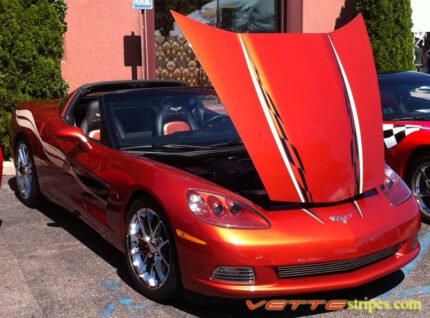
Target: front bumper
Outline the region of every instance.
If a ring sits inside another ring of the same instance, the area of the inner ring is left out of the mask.
[[[219,228],[206,225],[191,233],[208,243],[200,245],[178,238],[177,243],[182,280],[185,289],[199,294],[223,298],[251,298],[297,294],[355,287],[372,281],[396,271],[410,262],[419,254],[420,247],[416,237],[420,226],[420,219],[417,205],[413,198],[398,207],[392,207],[383,201],[383,197],[379,195],[361,202],[364,218],[354,216],[349,224],[332,223],[320,224],[301,211],[289,211],[277,212],[270,217],[272,228],[265,230],[238,230]],[[312,276],[288,278],[278,278],[277,266],[313,264],[360,258],[393,246],[400,246],[395,254],[377,262],[352,271]],[[217,266],[253,267],[256,279],[254,284],[248,284],[216,281],[210,277],[213,271]],[[318,213],[326,221],[330,215],[352,211],[349,203],[341,206],[319,209]],[[376,216],[369,213],[376,211],[380,214]],[[387,213],[392,215],[389,219]]]
[[[194,278],[192,284],[188,284],[186,288],[200,294],[223,298],[250,298],[287,295],[316,292],[330,290],[356,287],[380,278],[398,270],[413,260],[419,254],[420,248],[419,243],[413,250],[409,250],[405,245],[410,245],[410,241],[415,241],[414,237],[404,245],[404,247],[399,252],[388,258],[376,263],[355,271],[330,275],[312,276],[311,277],[282,279],[277,277],[273,267],[269,266],[254,266],[257,283],[252,285],[236,284],[215,281],[211,279]],[[259,283],[259,281],[266,281],[269,283]]]

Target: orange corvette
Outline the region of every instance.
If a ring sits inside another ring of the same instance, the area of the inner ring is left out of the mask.
[[[407,186],[385,163],[379,93],[372,52],[362,18],[358,18],[342,29],[329,34],[236,34],[209,27],[175,14],[175,18],[211,79],[219,98],[212,91],[187,87],[183,83],[162,81],[101,83],[82,86],[62,103],[55,101],[20,104],[12,119],[12,141],[17,169],[18,193],[22,201],[30,205],[37,204],[41,194],[79,216],[124,253],[131,277],[144,295],[157,300],[165,300],[177,296],[182,289],[205,295],[232,298],[245,298],[303,293],[354,287],[394,272],[413,260],[421,250],[416,236],[420,227],[419,209]],[[307,61],[316,55],[320,62],[310,70]]]

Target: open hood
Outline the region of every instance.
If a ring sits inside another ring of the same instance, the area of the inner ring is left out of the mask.
[[[384,155],[381,110],[378,85],[372,52],[364,22],[360,15],[344,28],[328,34],[236,34],[205,25],[173,12],[175,18],[209,77],[230,115],[251,157],[271,200],[310,203],[334,202],[355,197],[383,183],[384,173]]]

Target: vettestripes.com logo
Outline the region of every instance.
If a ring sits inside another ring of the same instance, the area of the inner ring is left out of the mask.
[[[361,311],[366,311],[369,313],[376,311],[386,310],[407,311],[421,311],[422,307],[421,301],[409,300],[396,301],[392,302],[388,301],[370,300],[344,300],[340,299],[332,300],[294,300],[277,299],[273,300],[262,300],[256,301],[250,300],[246,300],[246,306],[251,311],[261,310],[270,311],[282,311],[287,310],[296,311],[297,309],[306,307],[312,311],[323,308],[328,311],[352,310]]]

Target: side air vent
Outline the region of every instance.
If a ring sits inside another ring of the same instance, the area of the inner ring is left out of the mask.
[[[217,267],[212,274],[212,279],[214,280],[226,282],[245,284],[251,283],[255,283],[255,276],[253,268],[249,267]]]

